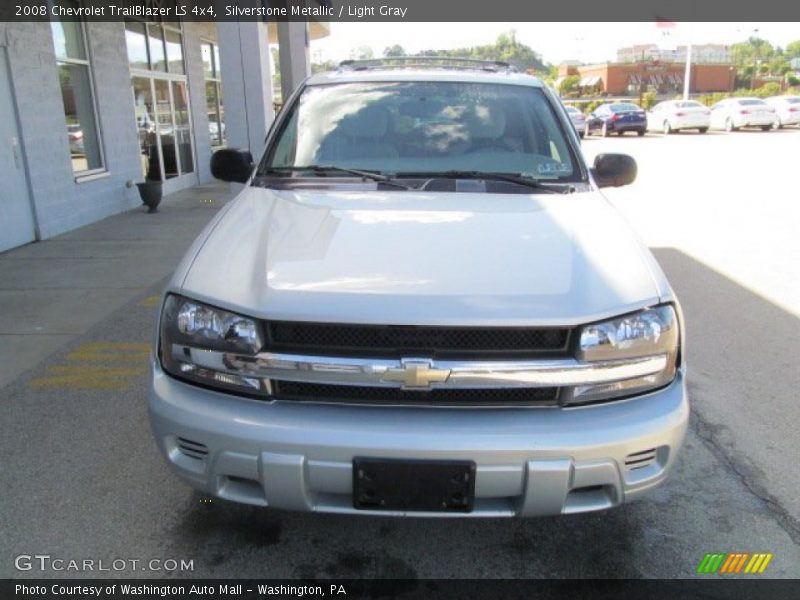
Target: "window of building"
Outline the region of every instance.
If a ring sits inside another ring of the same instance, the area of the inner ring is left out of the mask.
[[[204,68],[207,111],[209,126],[209,133],[212,146],[224,146],[226,142],[224,111],[224,100],[222,87],[218,46],[211,42],[203,42],[201,47],[202,51],[202,60]]]
[[[66,122],[66,133],[68,140],[73,173],[77,175],[83,175],[103,170],[104,164],[95,103],[89,52],[87,48],[84,23],[75,21],[64,21],[52,20],[51,24],[58,74]],[[77,2],[62,2],[77,7]]]
[[[125,21],[125,31],[129,65],[132,82],[134,109],[138,134],[143,175],[147,180],[164,181],[194,172],[194,165],[191,124],[184,59],[183,36],[179,23],[132,20]]]

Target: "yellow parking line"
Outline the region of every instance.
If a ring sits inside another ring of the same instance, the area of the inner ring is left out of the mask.
[[[147,369],[143,367],[111,368],[104,366],[76,365],[67,365],[63,366],[55,366],[48,368],[44,377],[34,379],[29,383],[34,387],[60,387],[66,389],[120,389],[126,387],[130,379],[145,374]]]
[[[154,308],[158,306],[160,299],[160,295],[154,295],[143,298],[139,303],[140,306],[148,308]]]
[[[74,350],[65,356],[66,360],[73,361],[102,361],[139,362],[146,361],[149,355],[150,349],[149,344],[143,343],[105,343],[95,342],[80,345]]]

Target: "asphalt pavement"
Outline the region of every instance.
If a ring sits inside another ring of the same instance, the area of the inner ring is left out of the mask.
[[[17,571],[13,559],[20,554],[44,554],[64,559],[192,560],[193,570],[164,572],[136,566],[102,576],[182,577],[696,577],[695,570],[707,552],[773,552],[767,573],[773,577],[800,577],[800,471],[797,467],[800,372],[794,361],[800,332],[798,209],[790,188],[800,130],[791,131],[589,139],[583,143],[586,155],[623,150],[638,159],[640,177],[634,185],[607,193],[651,246],[681,298],[687,319],[689,379],[693,405],[691,428],[677,466],[668,482],[643,500],[603,513],[520,520],[482,519],[402,519],[289,513],[206,499],[171,476],[151,439],[146,408],[147,357],[155,316],[155,296],[176,258],[165,250],[156,260],[158,268],[125,286],[127,295],[94,322],[85,322],[67,339],[54,341],[53,352],[1,388],[0,475],[0,577],[98,576],[98,572]],[[108,276],[125,267],[112,262]]]

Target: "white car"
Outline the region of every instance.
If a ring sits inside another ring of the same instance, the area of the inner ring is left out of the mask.
[[[340,70],[307,78],[278,116],[256,166],[249,152],[228,147],[213,154],[210,168],[216,177],[245,184],[238,196],[222,208],[191,248],[165,290],[155,340],[149,407],[153,433],[166,462],[179,477],[208,495],[257,506],[301,511],[402,516],[521,516],[554,515],[605,509],[633,500],[664,482],[680,451],[689,419],[681,310],[658,263],[599,189],[633,182],[636,162],[625,154],[600,154],[589,167],[558,98],[540,80],[497,63],[466,61],[463,68],[382,68],[375,61],[344,63]]]
[[[585,129],[586,119],[585,115],[581,111],[575,107],[571,106],[565,106],[566,111],[579,136],[583,139]]]
[[[658,103],[648,113],[648,130],[661,131],[666,134],[685,129],[696,129],[701,133],[705,133],[710,126],[711,112],[707,107],[697,101],[689,100],[671,100]]]
[[[745,127],[759,127],[765,131],[773,127],[775,120],[775,109],[759,98],[743,97],[741,98],[730,98],[720,101],[711,108],[711,128],[716,129],[723,129],[729,132]]]
[[[775,109],[775,114],[774,127],[777,129],[790,125],[796,125],[800,124],[800,96],[778,96],[766,98],[766,103]]]

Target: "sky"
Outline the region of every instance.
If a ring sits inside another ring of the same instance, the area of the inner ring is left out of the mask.
[[[729,44],[745,40],[757,30],[757,35],[779,47],[800,38],[800,23],[676,23],[673,29],[660,29],[652,23],[406,23],[330,23],[330,36],[311,42],[311,57],[314,62],[329,60],[339,61],[349,58],[352,49],[365,45],[371,47],[377,58],[388,45],[399,44],[410,54],[429,49],[444,49],[492,44],[500,33],[515,30],[518,41],[528,45],[543,57],[545,62],[557,64],[565,60],[577,60],[583,62],[599,62],[615,59],[617,48],[635,44],[654,43],[665,48],[673,48],[690,38],[693,44],[714,43]]]

